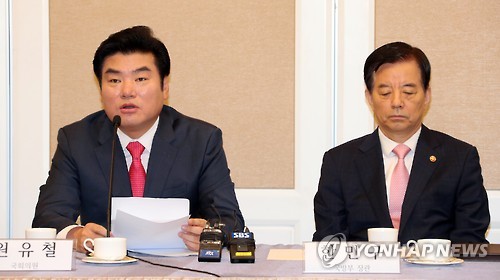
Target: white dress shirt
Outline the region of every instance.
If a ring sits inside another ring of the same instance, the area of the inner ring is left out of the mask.
[[[134,142],[136,141],[141,143],[145,148],[141,156],[141,162],[147,174],[147,170],[153,139],[155,134],[157,130],[159,121],[159,116],[153,125],[147,132],[137,139],[133,139],[128,136],[119,129],[118,128],[117,134],[121,144],[125,157],[127,165],[129,171],[132,161],[132,156],[126,147],[130,142]]]
[[[399,143],[393,141],[383,134],[380,128],[378,132],[381,145],[384,164],[385,177],[386,181],[386,186],[388,202],[389,204],[390,190],[391,180],[393,171],[397,163],[398,159],[397,155],[392,151]],[[421,128],[406,141],[403,143],[410,148],[410,152],[406,155],[404,160],[406,168],[408,169],[409,174],[411,174],[411,170],[415,153],[416,146],[421,132]]]

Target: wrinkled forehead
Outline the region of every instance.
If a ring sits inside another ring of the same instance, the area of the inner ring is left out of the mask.
[[[420,69],[418,63],[413,59],[409,60],[403,60],[389,63],[385,63],[381,65],[374,71],[373,76],[373,82],[372,86],[375,86],[375,84],[380,82],[380,79],[394,79],[403,81],[404,80],[413,80],[413,82],[419,82],[423,88],[423,81]]]

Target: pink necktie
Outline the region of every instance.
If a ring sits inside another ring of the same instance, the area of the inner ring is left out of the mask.
[[[132,193],[134,197],[143,197],[146,175],[144,168],[141,162],[141,156],[145,148],[143,145],[138,142],[130,142],[127,146],[127,150],[131,153],[132,157],[132,161],[129,172],[129,176],[131,184]]]
[[[410,150],[410,148],[403,144],[398,144],[392,151],[398,156],[398,160],[393,172],[391,181],[390,190],[389,208],[390,214],[394,228],[399,229],[402,206],[403,201],[405,194],[408,182],[409,177],[409,173],[404,163],[404,159]]]

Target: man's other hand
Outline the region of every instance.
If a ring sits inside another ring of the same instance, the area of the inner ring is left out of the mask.
[[[185,244],[189,250],[194,251],[198,251],[200,246],[200,236],[207,222],[206,220],[197,218],[192,218],[188,220],[188,224],[181,227],[181,232],[178,234],[180,238],[182,238]]]
[[[68,232],[67,239],[74,239],[74,247],[78,252],[87,253],[86,249],[82,246],[85,239],[89,238],[93,239],[101,237],[106,237],[108,231],[103,226],[93,223],[88,223],[83,227],[76,227],[72,229]],[[91,246],[90,241],[88,246]]]

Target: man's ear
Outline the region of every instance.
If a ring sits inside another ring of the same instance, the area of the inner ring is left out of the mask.
[[[163,99],[166,100],[168,99],[169,93],[169,80],[168,76],[166,77],[164,77],[162,84]]]
[[[430,85],[425,92],[425,104],[428,105],[430,104],[432,97],[432,91]]]

